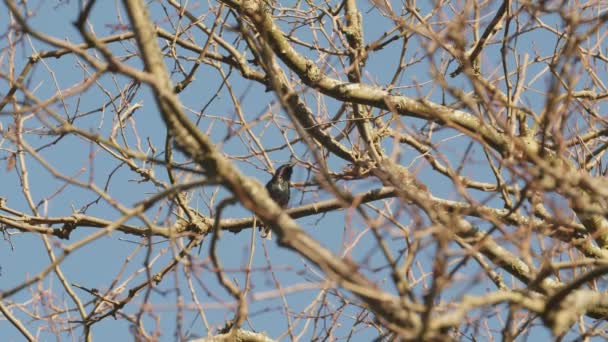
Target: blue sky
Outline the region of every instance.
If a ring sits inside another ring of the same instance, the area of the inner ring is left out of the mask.
[[[35,148],[45,147],[38,152],[58,171],[83,181],[91,181],[129,208],[160,190],[139,176],[96,145],[76,136],[65,137],[55,145],[43,147],[57,137],[39,136],[40,120],[33,116],[25,122],[27,142]],[[277,278],[283,288],[321,282],[320,272],[300,256],[257,238],[253,265],[253,296],[249,306],[250,318],[243,328],[265,331],[272,337],[280,337],[287,327],[284,299],[293,315],[302,312],[318,294],[317,290],[300,290],[281,298],[253,301],[276,288],[267,264],[267,254]],[[236,114],[231,98],[225,87],[216,95],[221,76],[214,68],[203,66],[193,83],[178,96],[193,121],[204,107],[205,116],[198,125],[243,172],[265,183],[270,177],[269,168],[261,157],[245,157],[247,141],[236,136],[226,122],[213,117],[234,118]],[[147,278],[141,267],[148,257],[146,247],[134,252],[142,239],[116,232],[93,242],[70,255],[61,266],[69,281],[88,288],[107,289],[113,281],[128,282],[127,289]],[[89,190],[70,185],[56,178],[34,159],[27,156],[30,186],[41,215],[62,216],[86,210],[86,214],[113,220],[122,214]],[[82,115],[74,121],[77,127],[105,136],[111,133],[117,110],[110,102],[112,95],[129,86],[129,80],[117,74],[107,74],[83,93],[53,104],[50,108],[65,116]],[[37,274],[50,263],[40,237],[33,234],[18,234],[0,244],[0,290],[6,290]],[[129,102],[142,104],[117,137],[117,143],[151,155],[154,146],[156,157],[162,159],[166,132],[150,90],[143,85]],[[161,332],[160,340],[175,340],[177,296],[182,295],[185,303],[193,304],[184,275],[184,265],[179,265],[177,273],[170,273],[151,293],[152,310],[143,316],[147,331],[154,331],[157,323]],[[324,215],[298,219],[298,224],[338,255],[367,228],[354,210],[342,210]],[[232,299],[218,283],[208,260],[209,241],[207,237],[200,254],[192,253],[200,283],[194,285],[210,326],[216,329],[233,316]],[[28,86],[43,100],[87,78],[81,62],[70,55],[56,59],[44,59],[27,78]],[[33,15],[29,22],[32,27],[45,33],[72,42],[83,41],[72,24],[77,19],[77,1],[40,1],[28,4]],[[277,106],[275,97],[260,85],[243,79],[235,71],[229,79],[247,120],[253,121],[268,111],[272,112],[290,140],[297,138],[288,119]],[[239,234],[223,233],[218,252],[230,278],[243,285],[251,235],[249,230]],[[417,172],[418,179],[427,185],[434,195],[448,199],[461,199],[450,180],[436,175],[412,148],[403,148],[401,162]],[[415,97],[430,93],[430,100],[440,103],[445,100],[440,91],[434,91],[428,60],[410,66],[400,79],[398,93]],[[363,272],[393,293],[388,269],[376,270],[384,261],[368,231],[351,252],[353,259],[364,263]],[[2,194],[11,208],[31,214],[22,192],[18,173],[3,166],[15,146],[5,139],[0,146],[0,172],[3,176]],[[372,55],[365,68],[364,82],[381,86],[389,82],[396,66],[400,44],[394,44]],[[127,17],[121,6],[109,1],[95,5],[89,26],[101,37],[120,32]],[[42,281],[43,288],[24,289],[8,300],[25,304],[35,291],[50,297],[42,299],[67,308],[74,307],[54,274]],[[477,283],[474,275],[482,271],[470,260],[459,272],[463,280],[448,290],[442,300],[465,293],[479,294],[495,290],[489,282]],[[470,140],[450,130],[436,132],[434,139],[447,161],[457,167]],[[557,41],[552,34],[523,35],[517,45],[532,58],[551,55]],[[364,17],[366,42],[376,40],[392,25],[366,1],[359,1]],[[346,337],[360,312],[355,306],[340,307],[341,300],[329,291],[331,306],[322,310],[327,314],[344,309],[341,325],[335,327],[335,337]],[[129,325],[125,320],[105,319],[93,327],[93,338],[107,340],[130,336]],[[209,186],[190,191],[191,205],[205,215],[211,214],[206,204],[212,197],[216,204],[228,195],[224,190]],[[463,174],[479,180],[494,181],[480,146],[474,145],[471,162],[463,168]],[[153,272],[160,270],[175,254],[175,246],[160,238],[154,238],[150,254]],[[263,120],[251,128],[267,148],[282,146],[285,142],[278,127]],[[31,54],[52,48],[37,40],[27,38],[18,45],[14,71],[20,72]],[[334,114],[341,104],[329,98],[318,99],[319,93],[309,90],[303,96],[318,116]],[[327,199],[330,195],[313,187],[293,189],[291,207]],[[196,310],[184,310],[182,333],[203,337],[207,332]],[[500,73],[500,47],[497,43],[487,48],[482,60],[482,73]],[[110,45],[117,56],[127,58],[131,66],[140,66],[133,41]],[[160,226],[175,219],[165,202],[148,210],[146,216]],[[153,1],[150,6],[157,24],[169,30],[172,26],[164,19],[166,10],[175,22],[176,12]],[[495,337],[500,335],[505,310],[499,319],[488,314],[498,307],[470,314],[488,316],[487,322]],[[54,240],[56,253],[60,253],[62,244],[72,243],[91,234],[94,229],[78,228],[68,241]],[[544,100],[530,88],[523,97],[524,103],[536,111],[544,106]],[[394,199],[386,203],[405,226],[411,224],[411,217]],[[422,42],[413,38],[406,54],[407,62],[422,58]],[[6,320],[0,320],[0,329],[5,339],[17,341],[22,337]],[[274,168],[289,160],[291,153],[287,147],[270,154]],[[379,187],[378,181],[364,180],[349,185],[355,193]],[[238,204],[225,210],[224,218],[238,218],[252,215]],[[430,240],[418,257],[428,267],[436,251]],[[377,332],[369,326],[357,326],[358,341],[377,337]],[[295,167],[293,182],[311,181],[312,174],[302,167]],[[14,310],[33,332],[48,323],[33,321],[24,313]],[[300,159],[312,162],[313,158],[302,143],[292,146]],[[123,311],[128,314],[138,312],[143,296],[142,292]],[[451,86],[469,89],[470,83],[461,76],[447,80]],[[190,2],[189,7],[194,14],[207,12],[207,2]],[[3,34],[8,28],[7,10],[0,4],[0,29]],[[82,328],[76,327],[73,332],[62,332],[63,339],[81,340]],[[191,30],[188,37],[202,46],[207,39],[199,31]],[[13,125],[8,105],[0,119],[4,129]],[[541,326],[532,329],[534,339],[549,338],[548,330]],[[300,319],[295,325],[297,334],[304,330],[303,341],[313,335]],[[345,163],[334,157],[328,161],[332,171],[341,172]],[[346,79],[343,69],[330,57],[325,62],[339,71],[333,77]],[[528,69],[527,79],[531,80],[546,64],[538,63]],[[549,86],[543,75],[531,85],[543,91]],[[403,124],[420,128],[426,123],[417,119],[402,119]],[[166,172],[162,166],[154,165],[155,175],[166,182]],[[403,251],[403,239],[389,241],[394,251]],[[39,331],[40,340],[51,340],[55,332]],[[303,40],[311,37],[304,27],[294,33]],[[300,52],[322,63],[316,53],[300,48]],[[492,205],[500,202],[483,194],[472,192]],[[83,303],[93,297],[75,288]],[[8,90],[6,79],[0,80],[0,96]],[[183,155],[176,153],[175,159],[193,166]],[[2,35],[0,48],[5,49],[8,37]],[[141,226],[142,220],[132,219],[129,223]],[[422,292],[428,288],[422,284],[414,290]],[[392,142],[384,145],[389,153],[393,148]],[[205,23],[212,26],[214,18],[205,18]],[[193,53],[180,51],[184,56],[197,57]],[[201,175],[182,176],[191,181]],[[340,291],[348,300],[353,298],[346,291]],[[3,73],[7,72],[5,62],[0,61]],[[176,66],[168,61],[167,66],[172,72]],[[75,311],[69,314],[70,319],[78,319]],[[420,3],[422,13],[430,10]],[[175,72],[173,82],[182,79]],[[453,62],[447,73],[457,68]],[[582,79],[581,88],[589,81]],[[188,67],[192,62],[182,61]]]

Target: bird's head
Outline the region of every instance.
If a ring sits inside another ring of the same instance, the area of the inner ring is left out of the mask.
[[[290,164],[285,164],[280,166],[276,171],[274,177],[276,178],[280,178],[287,181],[290,181],[295,163],[288,163]]]

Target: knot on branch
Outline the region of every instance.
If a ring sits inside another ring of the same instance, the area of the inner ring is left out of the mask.
[[[192,219],[194,220],[189,221],[181,219],[175,223],[175,229],[178,234],[180,233],[189,232],[199,235],[206,235],[212,228],[213,223],[208,219],[204,217],[196,217]]]
[[[323,76],[321,71],[312,60],[307,60],[306,63],[306,71],[304,75],[302,75],[303,78],[306,83],[313,87],[318,84],[321,79]]]
[[[69,240],[70,235],[72,231],[76,228],[76,224],[73,222],[68,222],[63,225],[60,229],[56,230],[55,231],[55,236],[59,237],[61,239]]]

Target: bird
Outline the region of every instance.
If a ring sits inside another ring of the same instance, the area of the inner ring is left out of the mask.
[[[291,191],[290,181],[295,163],[289,163],[280,166],[276,171],[270,181],[266,184],[266,188],[269,193],[271,198],[283,209],[287,208],[290,198],[290,189]],[[262,238],[271,239],[271,226],[265,225],[261,231]]]

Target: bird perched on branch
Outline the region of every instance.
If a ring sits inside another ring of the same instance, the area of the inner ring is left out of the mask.
[[[289,202],[290,196],[290,181],[295,163],[291,163],[282,165],[278,168],[270,181],[266,184],[266,188],[269,193],[271,198],[282,208],[286,208]],[[262,229],[261,234],[262,238],[271,239],[271,226],[266,225]]]

